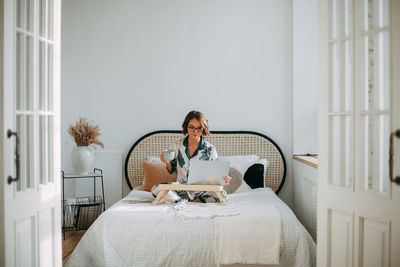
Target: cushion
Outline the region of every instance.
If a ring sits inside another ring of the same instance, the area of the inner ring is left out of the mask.
[[[259,159],[252,162],[246,162],[243,164],[233,163],[231,162],[230,170],[229,174],[232,178],[231,183],[225,186],[225,189],[228,194],[236,192],[242,192],[250,190],[256,188],[265,187],[265,178],[266,172],[268,165],[268,161],[265,159]],[[232,187],[230,186],[233,182]]]
[[[255,155],[236,155],[234,156],[219,156],[218,159],[231,162],[233,164],[239,164],[243,165],[244,164],[248,164],[257,161],[259,158],[259,156]]]
[[[159,162],[153,162],[143,161],[142,163],[144,170],[144,175],[145,177],[144,181],[143,190],[148,191],[150,192],[152,187],[156,184],[172,182],[176,182],[177,178],[177,174],[175,171],[172,175],[168,173],[165,163]]]
[[[243,182],[241,185],[234,193],[238,193],[248,191],[252,189],[252,188],[247,185],[247,184]]]
[[[260,159],[248,167],[244,174],[243,179],[246,184],[253,189],[256,188],[260,188],[265,187],[265,177],[266,163],[267,163],[266,159]]]

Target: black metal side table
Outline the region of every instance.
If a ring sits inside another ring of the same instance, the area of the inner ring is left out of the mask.
[[[63,190],[62,194],[63,226],[62,225],[63,235],[65,240],[65,232],[68,230],[87,230],[94,221],[105,209],[105,201],[104,190],[103,173],[102,169],[94,168],[93,173],[83,174],[67,174],[62,171]],[[82,178],[93,178],[93,196],[80,197],[76,197],[73,203],[66,203],[65,196],[65,183],[64,183],[66,179],[80,179]],[[101,178],[102,196],[96,196],[96,178]]]

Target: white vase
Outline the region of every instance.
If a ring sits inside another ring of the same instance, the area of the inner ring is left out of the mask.
[[[92,171],[94,161],[94,157],[93,152],[89,147],[85,146],[81,146],[79,147],[75,147],[73,151],[72,152],[72,162],[74,167],[77,174],[87,174]]]

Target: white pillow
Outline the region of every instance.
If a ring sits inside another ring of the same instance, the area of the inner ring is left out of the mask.
[[[245,192],[251,190],[252,190],[252,188],[244,182],[243,182],[238,189],[234,192],[232,193],[236,193]]]
[[[232,193],[241,192],[247,191],[253,189],[251,188],[256,188],[265,187],[265,179],[268,165],[268,161],[264,158],[253,161],[247,161],[239,163],[231,163],[230,167],[236,169],[240,173],[242,181],[241,185]],[[262,165],[262,170],[260,165],[260,164]]]
[[[229,161],[233,167],[238,168],[238,164],[242,166],[240,169],[246,168],[243,173],[247,170],[248,167],[256,163],[260,163],[264,165],[264,188],[265,186],[265,179],[268,166],[268,160],[264,158],[260,159],[259,156],[255,155],[237,155],[233,156],[221,156],[217,158],[224,161]]]
[[[236,155],[234,156],[220,156],[218,157],[220,160],[227,161],[231,162],[231,164],[238,164],[245,165],[248,163],[254,162],[258,160],[259,158],[259,156],[255,155]]]
[[[259,159],[257,163],[260,163],[264,165],[264,176],[263,174],[264,180],[264,187],[266,187],[265,182],[266,175],[268,166],[269,163],[267,159],[263,158]]]

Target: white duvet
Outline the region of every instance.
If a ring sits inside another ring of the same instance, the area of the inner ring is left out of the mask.
[[[121,201],[117,203],[107,210],[95,221],[82,238],[67,262],[67,266],[217,266],[221,264],[238,263],[254,263],[265,264],[279,257],[279,266],[315,266],[315,245],[310,236],[291,211],[269,188],[261,188],[245,192],[229,195],[229,200],[236,202],[240,210],[246,213],[236,216],[220,217],[190,220],[185,220],[175,214],[174,204],[163,204],[154,206],[149,203],[137,204],[125,204]],[[253,220],[251,217],[257,214],[257,209],[263,209],[271,207],[270,216],[275,211],[279,212],[279,223],[278,227],[282,230],[276,235],[276,225],[265,224],[262,220]],[[124,199],[147,200],[153,200],[151,192],[133,191]],[[260,258],[258,262],[248,262],[249,259],[260,256],[258,250],[267,252],[268,257]],[[267,239],[271,242],[269,248],[264,247]],[[247,236],[242,247],[240,247],[240,240]],[[232,236],[235,232],[233,228],[238,228],[236,234]],[[243,222],[250,225],[245,228]],[[248,217],[242,218],[247,213]]]
[[[245,264],[279,264],[280,241],[281,233],[281,221],[279,212],[274,206],[265,201],[267,194],[253,194],[240,197],[247,197],[239,200],[239,205],[240,215],[227,217],[215,217],[217,242],[217,262],[220,264],[234,264],[238,263]]]

